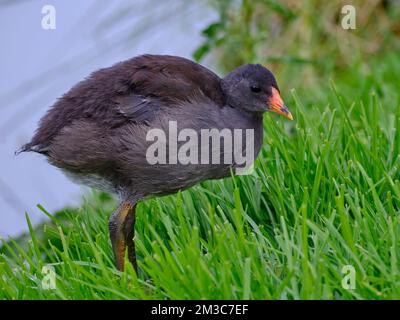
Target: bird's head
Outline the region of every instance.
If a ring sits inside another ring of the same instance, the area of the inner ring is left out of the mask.
[[[260,112],[271,111],[282,115],[291,120],[293,120],[293,116],[283,102],[277,83],[274,76],[271,71],[259,64],[247,64],[237,68],[228,74],[222,81],[222,87],[227,99],[227,103],[233,107],[243,109],[250,112]]]

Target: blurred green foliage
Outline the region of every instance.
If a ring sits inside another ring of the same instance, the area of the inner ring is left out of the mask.
[[[368,73],[368,60],[371,56],[400,49],[400,3],[396,0],[355,0],[351,1],[283,0],[223,0],[210,2],[219,13],[219,19],[203,29],[204,42],[195,52],[193,56],[199,62],[209,55],[223,72],[228,72],[238,66],[247,63],[263,63],[285,80],[287,87],[309,86],[344,72],[352,65],[357,64]],[[356,29],[343,30],[341,23],[344,16],[341,12],[343,5],[352,4],[356,10]]]

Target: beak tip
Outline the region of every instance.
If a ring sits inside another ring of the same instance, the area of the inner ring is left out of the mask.
[[[292,121],[294,118],[293,116],[286,105],[285,105],[280,96],[279,91],[278,91],[274,88],[272,88],[272,96],[269,101],[269,111],[271,111],[281,115]]]

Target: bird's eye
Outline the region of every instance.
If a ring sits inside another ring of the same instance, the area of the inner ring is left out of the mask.
[[[261,90],[261,88],[257,86],[250,86],[251,91],[255,93],[259,93]]]

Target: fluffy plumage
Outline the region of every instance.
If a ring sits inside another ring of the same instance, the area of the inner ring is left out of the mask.
[[[34,151],[46,155],[51,163],[67,172],[69,176],[88,185],[114,192],[121,196],[139,198],[156,194],[168,194],[188,187],[203,179],[220,178],[229,174],[231,165],[178,165],[168,168],[162,165],[148,165],[145,158],[146,150],[150,143],[145,140],[145,133],[151,128],[162,128],[168,131],[168,121],[175,120],[180,128],[192,128],[198,131],[202,128],[256,129],[256,150],[258,154],[262,139],[262,116],[260,112],[248,112],[251,108],[262,107],[266,110],[266,102],[272,86],[277,87],[275,79],[269,71],[260,65],[249,65],[238,68],[223,80],[210,70],[187,59],[171,56],[143,55],[94,72],[61,97],[42,119],[38,129],[31,141],[23,147],[21,151]],[[259,84],[263,90],[261,97],[254,100],[258,103],[251,103],[251,93],[247,87]],[[246,90],[240,90],[242,85],[246,85]]]

